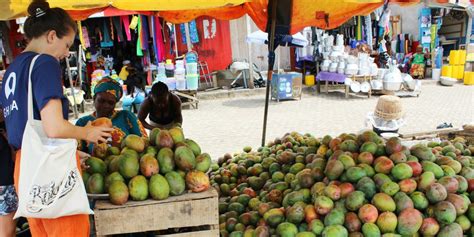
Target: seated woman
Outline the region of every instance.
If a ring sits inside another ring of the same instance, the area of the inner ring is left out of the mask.
[[[123,92],[122,88],[119,83],[109,78],[102,78],[97,84],[94,90],[94,104],[96,111],[90,115],[80,118],[76,123],[77,126],[86,126],[87,123],[93,121],[98,118],[105,117],[111,119],[114,130],[112,133],[112,146],[119,146],[125,137],[130,134],[134,134],[140,136],[146,136],[147,134],[145,130],[134,114],[126,110],[118,111],[115,110],[115,106],[122,96]],[[82,151],[92,154],[93,143],[87,146],[86,141],[82,141],[79,148]]]
[[[156,82],[152,87],[151,93],[144,101],[142,105],[138,114],[139,121],[144,125],[144,127],[150,130],[154,128],[168,129],[177,126],[181,126],[183,120],[181,110],[181,101],[178,96],[174,94],[169,92],[167,85],[162,82]],[[149,116],[150,124],[145,120]]]
[[[425,77],[425,69],[426,61],[430,56],[430,55],[427,49],[425,50],[427,51],[423,52],[423,47],[420,45],[417,46],[416,52],[413,56],[409,63],[411,65],[410,70],[410,75],[414,78],[424,79]]]

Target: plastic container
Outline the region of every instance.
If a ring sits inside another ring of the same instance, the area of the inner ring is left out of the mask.
[[[441,69],[432,69],[432,79],[438,81],[439,81],[441,74]]]
[[[460,64],[460,54],[459,50],[451,50],[449,56],[449,63],[452,65]]]
[[[199,75],[197,74],[188,74],[187,76],[186,74],[186,79],[187,89],[190,90],[196,90],[198,89]]]
[[[198,67],[197,63],[186,63],[186,73],[189,74],[198,74]]]
[[[474,72],[472,72],[466,71],[464,74],[464,85],[474,85]]]
[[[177,67],[174,72],[174,76],[176,80],[181,79],[181,80],[185,80],[185,69],[182,67]]]
[[[172,77],[170,77],[166,79],[166,83],[168,87],[169,90],[176,90],[176,79]]]
[[[465,65],[466,61],[466,59],[467,55],[466,50],[458,50],[459,53],[458,58],[458,63],[462,65]]]
[[[453,67],[450,65],[443,65],[441,72],[441,75],[445,77],[452,77],[453,75]]]
[[[457,68],[454,70],[457,72],[456,75],[456,79],[459,79],[460,80],[464,78],[464,65],[457,65],[453,67]]]
[[[315,76],[313,75],[305,75],[305,85],[308,86],[314,86],[315,84]]]
[[[184,79],[176,79],[176,89],[179,90],[186,90],[186,80]]]

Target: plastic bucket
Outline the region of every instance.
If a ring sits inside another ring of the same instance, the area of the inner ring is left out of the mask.
[[[474,72],[470,72],[466,71],[464,75],[464,84],[467,85],[474,85]]]
[[[313,86],[315,83],[315,76],[313,75],[306,75],[305,78],[305,85],[308,86]]]
[[[182,79],[176,79],[176,89],[179,90],[186,90],[186,80]]]
[[[199,75],[197,74],[188,74],[187,76],[186,74],[186,79],[187,89],[192,90],[196,90],[198,89]]]
[[[198,74],[198,67],[197,63],[187,63],[186,66],[186,73],[189,74]]]
[[[441,69],[436,69],[436,68],[432,70],[432,79],[438,81],[440,80],[441,73]]]
[[[460,62],[459,58],[460,54],[458,50],[451,50],[449,56],[449,62],[451,65],[460,64]]]
[[[458,50],[459,53],[458,58],[458,63],[462,65],[464,65],[466,63],[466,59],[467,55],[466,50]]]
[[[464,65],[458,65],[453,67],[456,67],[457,74],[455,75],[457,75],[456,78],[460,80],[463,79],[464,75]]]
[[[174,78],[168,78],[166,79],[166,83],[167,85],[169,90],[176,90],[176,79]]]
[[[453,77],[453,67],[450,65],[445,65],[442,67],[441,74],[442,76],[449,77]]]

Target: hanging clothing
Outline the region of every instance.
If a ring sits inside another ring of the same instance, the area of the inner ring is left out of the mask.
[[[141,39],[142,35],[141,26],[141,20],[142,19],[138,18],[137,23],[137,29],[138,34],[136,48],[136,55],[141,57],[143,54],[141,43],[142,42]]]
[[[103,21],[103,30],[102,28],[103,35],[101,43],[100,41],[100,46],[103,48],[113,47],[113,42],[110,35],[109,30],[107,26],[107,21]]]
[[[373,42],[372,25],[372,21],[370,13],[369,15],[364,17],[366,29],[366,37],[367,45],[371,48],[369,49],[373,49]]]
[[[189,29],[189,34],[192,45],[193,44],[199,43],[199,37],[197,28],[195,19],[193,20],[188,23]],[[185,28],[185,24],[183,23],[184,24],[180,24],[180,28],[182,37],[182,42],[183,44],[187,44],[186,37]]]
[[[140,38],[141,42],[141,46],[142,50],[147,51],[148,49],[149,30],[147,18],[145,15],[141,15],[140,18],[141,28],[140,26],[141,36]]]
[[[126,38],[127,36],[127,41],[131,41],[131,39],[130,24],[129,17],[127,16],[121,16],[121,20],[123,24],[125,30]]]
[[[123,34],[122,21],[121,23],[120,17],[113,17],[112,20],[115,31],[117,35],[117,40],[118,42],[122,42],[125,41]]]

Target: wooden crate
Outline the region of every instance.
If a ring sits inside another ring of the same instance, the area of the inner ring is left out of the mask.
[[[215,189],[211,188],[203,193],[189,193],[169,198],[161,201],[149,200],[137,202],[131,200],[122,206],[113,205],[107,200],[97,201],[94,210],[94,216],[96,235],[101,236],[130,233],[152,231],[165,230],[174,228],[197,227],[208,226],[208,230],[196,232],[196,235],[192,232],[186,233],[180,233],[166,236],[180,237],[191,236],[219,236],[218,225],[218,195]]]
[[[445,129],[440,129],[429,131],[415,133],[411,133],[401,134],[401,138],[407,140],[421,140],[430,138],[434,138],[436,137],[445,140],[451,140],[457,137],[461,137],[465,139],[468,143],[469,144],[474,144],[474,132],[461,129],[457,128],[443,128]]]

